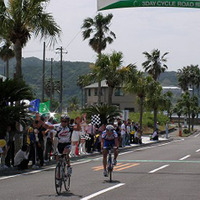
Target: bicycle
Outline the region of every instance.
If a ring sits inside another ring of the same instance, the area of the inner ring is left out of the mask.
[[[112,154],[112,146],[110,146],[106,149],[108,150],[108,154],[107,169],[110,182],[112,182],[112,175],[113,169]]]
[[[69,158],[69,156],[66,157],[66,154],[62,154],[58,155],[59,157],[59,159],[55,169],[55,186],[56,192],[59,196],[61,194],[62,186],[63,182],[64,183],[64,187],[66,191],[69,191],[70,187],[70,180],[71,174],[68,169],[66,174],[66,164]]]

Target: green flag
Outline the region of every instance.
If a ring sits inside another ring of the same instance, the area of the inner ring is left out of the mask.
[[[50,101],[46,101],[48,102],[40,103],[39,109],[39,113],[43,114],[51,112],[50,111]]]

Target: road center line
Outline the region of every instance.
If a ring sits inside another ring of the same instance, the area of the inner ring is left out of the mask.
[[[149,173],[153,173],[158,171],[169,166],[170,165],[166,165],[162,166],[149,172]]]
[[[125,183],[121,183],[119,184],[118,184],[114,186],[107,188],[95,193],[85,197],[80,200],[88,200],[93,198],[104,193],[117,188],[122,186],[126,184]]]
[[[196,152],[200,152],[200,149],[199,149],[197,150],[196,151]]]
[[[188,155],[186,156],[185,156],[179,159],[180,160],[184,160],[190,157],[192,155]]]

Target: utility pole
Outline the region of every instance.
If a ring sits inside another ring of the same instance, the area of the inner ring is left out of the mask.
[[[53,100],[52,96],[53,98],[52,92],[53,94],[53,58],[51,58],[51,84],[50,97],[50,111],[52,111],[52,98]]]
[[[44,102],[44,92],[45,78],[45,41],[43,44],[43,70],[42,83],[42,102]]]
[[[60,55],[60,105],[59,112],[62,113],[63,101],[62,102],[63,96],[63,67],[62,63],[63,53],[67,53],[68,52],[63,52],[63,50],[62,46],[60,46],[62,47],[55,49],[59,51]]]

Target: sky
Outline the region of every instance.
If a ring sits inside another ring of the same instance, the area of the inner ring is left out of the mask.
[[[146,59],[143,53],[146,51],[150,53],[153,49],[159,49],[162,55],[166,52],[170,52],[167,56],[167,61],[168,71],[175,71],[189,65],[200,65],[200,9],[180,8],[124,8],[120,9],[116,9],[101,11],[104,15],[111,13],[114,15],[111,23],[110,30],[116,34],[116,38],[113,43],[108,45],[106,49],[103,53],[110,54],[114,51],[121,51],[123,54],[123,65],[126,66],[131,63],[136,64],[139,70],[142,70],[142,64]],[[93,18],[98,14],[97,9],[97,4],[96,0],[51,0],[45,11],[52,13],[55,20],[62,30],[61,39],[54,47],[47,47],[46,52],[46,60],[50,60],[52,58],[58,61],[60,58],[55,49],[62,46],[66,54],[63,54],[63,60],[72,62],[76,61],[95,62],[97,55],[88,44],[88,40],[83,41],[82,32],[81,27],[85,18],[91,17]],[[43,44],[44,40],[35,39],[34,35],[23,50],[23,57],[37,57],[41,59],[43,58]]]

